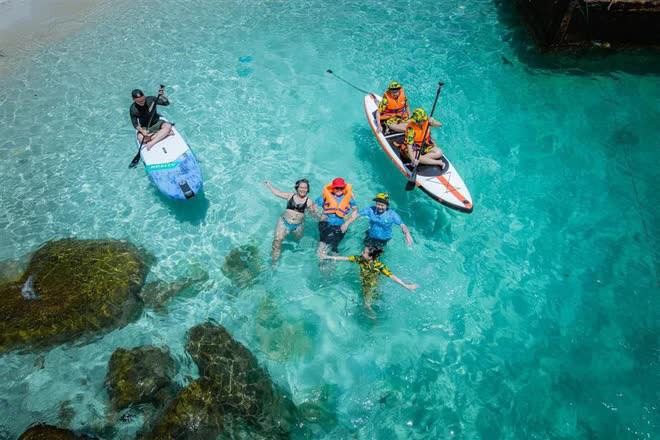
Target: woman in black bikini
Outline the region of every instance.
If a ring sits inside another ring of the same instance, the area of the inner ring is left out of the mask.
[[[267,186],[274,195],[287,200],[286,208],[283,214],[279,217],[275,231],[272,246],[272,263],[275,264],[279,258],[281,251],[281,243],[288,234],[293,231],[294,237],[297,241],[301,238],[304,232],[304,215],[308,208],[315,218],[320,218],[316,206],[308,196],[309,190],[309,183],[307,179],[300,179],[295,184],[296,193],[285,193],[272,186],[267,180],[263,183]]]

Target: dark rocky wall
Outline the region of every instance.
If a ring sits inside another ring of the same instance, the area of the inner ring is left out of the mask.
[[[515,0],[526,18],[537,40],[542,47],[550,49],[590,45],[594,44],[620,46],[660,46],[660,0]]]

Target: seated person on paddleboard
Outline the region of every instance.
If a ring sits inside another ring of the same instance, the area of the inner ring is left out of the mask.
[[[433,118],[428,118],[425,111],[421,108],[417,108],[413,112],[410,120],[406,127],[404,143],[402,146],[402,153],[409,158],[413,166],[417,166],[418,164],[439,166],[443,168],[445,166],[445,162],[439,159],[444,155],[442,151],[431,137],[431,127],[439,127],[443,124]],[[421,148],[419,159],[415,159],[417,152]],[[426,137],[423,136],[426,132]]]
[[[369,229],[365,232],[364,245],[367,247],[372,247],[382,249],[386,246],[388,242],[393,236],[392,229],[393,225],[399,225],[404,234],[407,245],[412,245],[413,241],[408,228],[402,221],[400,217],[396,212],[389,208],[389,195],[386,193],[378,193],[373,200],[377,204],[368,208],[359,211],[359,216],[368,217],[370,222]]]
[[[131,95],[134,101],[129,110],[131,121],[133,125],[138,132],[138,139],[142,144],[144,136],[146,143],[145,145],[148,151],[157,143],[169,135],[173,124],[163,121],[157,112],[156,105],[169,106],[169,101],[164,95],[164,89],[161,85],[158,92],[158,97],[150,96],[146,97],[141,90],[137,89],[133,90]],[[147,126],[151,120],[151,126]]]
[[[337,177],[332,182],[325,186],[320,197],[314,201],[322,209],[322,215],[319,224],[320,241],[318,249],[318,253],[319,257],[328,252],[328,247],[333,252],[337,253],[339,244],[343,239],[348,227],[357,217],[357,205],[353,197],[352,188],[351,184],[346,184],[343,178]]]
[[[305,213],[308,209],[316,219],[320,217],[316,206],[308,196],[310,187],[308,179],[300,179],[295,184],[295,193],[286,193],[277,189],[268,181],[264,182],[265,186],[276,196],[287,200],[286,208],[284,212],[278,219],[274,234],[274,239],[272,245],[272,265],[276,263],[280,255],[282,242],[290,232],[293,232],[294,237],[297,241],[301,238],[304,232],[304,221]]]
[[[405,132],[406,126],[409,119],[410,109],[403,87],[396,81],[392,81],[383,95],[382,99],[378,107],[376,115],[378,132],[381,133],[384,125],[390,131]]]
[[[360,274],[364,303],[364,307],[372,313],[371,303],[374,296],[377,284],[378,275],[381,274],[391,279],[398,284],[410,291],[416,290],[419,286],[413,283],[407,284],[393,274],[389,268],[378,260],[383,250],[377,248],[369,247],[365,247],[361,254],[347,257],[343,256],[330,256],[324,253],[321,258],[340,261],[349,261],[360,265]]]

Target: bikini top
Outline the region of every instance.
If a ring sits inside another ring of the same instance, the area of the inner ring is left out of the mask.
[[[307,207],[307,204],[308,198],[306,197],[303,202],[299,204],[295,203],[294,199],[295,195],[293,195],[288,199],[286,208],[295,211],[302,213],[304,213]]]

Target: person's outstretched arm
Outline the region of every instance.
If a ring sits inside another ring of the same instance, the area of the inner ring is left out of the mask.
[[[410,291],[412,291],[418,288],[419,287],[417,284],[413,283],[407,284],[393,274],[390,274],[389,277],[391,279],[398,284]]]
[[[349,261],[349,257],[341,256],[334,256],[326,254],[322,254],[321,257],[323,259],[329,260],[344,261]]]
[[[284,199],[288,199],[291,195],[290,193],[285,193],[276,188],[268,181],[264,181],[264,185],[276,196]]]

